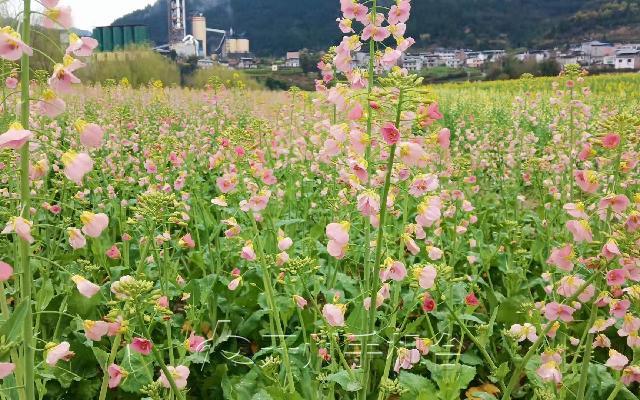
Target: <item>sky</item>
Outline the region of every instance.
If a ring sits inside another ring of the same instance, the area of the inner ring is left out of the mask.
[[[90,30],[94,27],[108,25],[116,19],[132,11],[142,8],[155,2],[155,0],[61,0],[59,5],[67,5],[71,7],[73,11],[74,27]],[[16,0],[13,0],[12,3],[20,3]]]

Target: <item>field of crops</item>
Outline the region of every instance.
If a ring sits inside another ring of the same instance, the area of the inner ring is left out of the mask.
[[[577,65],[570,65],[555,79],[524,77],[517,81],[424,86],[418,78],[392,65],[412,40],[401,35],[411,4],[403,0],[376,18],[367,17],[367,5],[342,0],[344,41],[324,57],[316,92],[272,92],[249,89],[239,82],[212,79],[204,90],[169,88],[158,81],[134,90],[125,82],[83,86],[73,73],[94,44],[73,36],[67,55],[48,80],[29,73],[29,11],[20,33],[5,27],[0,33],[0,58],[21,61],[21,67],[2,64],[6,82],[0,127],[0,258],[0,399],[233,399],[374,399],[381,400],[638,399],[640,384],[640,74],[587,77]],[[351,51],[367,46],[374,56],[368,72],[350,66]],[[47,16],[63,25],[60,11]],[[383,45],[393,35],[398,49]],[[57,1],[42,2],[57,11]]]

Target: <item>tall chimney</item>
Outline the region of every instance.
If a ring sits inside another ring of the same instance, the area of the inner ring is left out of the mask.
[[[192,18],[192,33],[195,39],[201,43],[202,47],[202,53],[203,57],[207,58],[207,39],[206,22],[206,18],[202,15],[194,15]]]

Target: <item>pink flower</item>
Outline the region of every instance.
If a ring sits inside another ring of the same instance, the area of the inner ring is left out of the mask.
[[[194,249],[196,245],[190,233],[188,233],[181,238],[178,243],[180,247],[184,248],[193,249]]]
[[[602,146],[607,149],[615,149],[620,143],[621,139],[619,135],[614,133],[607,133],[601,140]]]
[[[389,11],[388,20],[389,24],[394,25],[407,22],[409,18],[411,6],[409,0],[402,0],[396,5],[391,6]]]
[[[87,298],[91,298],[100,291],[100,286],[97,285],[89,281],[83,277],[79,275],[75,275],[71,277],[72,281],[76,284],[77,289],[81,295]]]
[[[627,357],[613,349],[609,349],[609,357],[605,365],[610,368],[614,370],[619,371],[623,370],[625,366],[629,363],[629,359]]]
[[[602,251],[602,255],[609,261],[616,257],[621,255],[621,253],[615,240],[611,239],[609,239],[603,246]]]
[[[380,278],[383,283],[389,279],[396,281],[401,281],[406,277],[407,273],[405,266],[402,262],[395,260],[387,259],[385,262],[385,268],[380,270]]]
[[[624,318],[628,309],[630,308],[631,302],[627,299],[619,300],[613,298],[609,304],[611,316],[612,315],[617,318]]]
[[[76,354],[73,352],[68,350],[71,348],[69,343],[65,341],[48,349],[46,352],[46,363],[51,366],[55,366],[59,360],[68,361]]]
[[[70,246],[74,249],[78,249],[83,248],[86,246],[86,239],[80,230],[76,228],[68,228],[67,231],[69,239]]]
[[[389,69],[397,65],[398,61],[402,56],[402,52],[396,49],[391,48],[387,47],[380,61],[382,65],[387,69]]]
[[[442,203],[440,198],[436,196],[432,196],[424,199],[417,207],[417,211],[416,222],[420,225],[424,227],[431,227],[435,223],[441,218],[441,209]]]
[[[322,313],[323,315],[329,325],[335,327],[341,327],[345,325],[343,306],[332,304],[326,304],[323,306]]]
[[[8,131],[0,135],[0,148],[7,148],[11,149],[16,150],[20,149],[32,136],[32,132],[28,130],[24,130],[21,124],[17,123],[14,123],[10,126]]]
[[[363,116],[363,108],[361,104],[357,102],[349,112],[347,117],[349,120],[356,121],[362,118]]]
[[[167,369],[171,375],[178,389],[184,389],[187,385],[187,380],[189,376],[190,372],[189,368],[183,365],[178,365],[177,367],[167,366]],[[161,371],[160,376],[158,380],[164,388],[170,388],[171,386],[168,380],[163,371]]]
[[[631,365],[623,370],[621,380],[624,384],[628,386],[635,382],[640,382],[640,365]]]
[[[442,257],[444,253],[440,248],[433,246],[427,246],[427,250],[429,258],[432,260],[440,260]]]
[[[152,350],[153,346],[152,342],[144,338],[137,337],[132,340],[131,345],[132,350],[145,356],[150,354]]]
[[[250,241],[245,244],[241,251],[241,258],[242,258],[248,261],[253,261],[257,258],[255,252],[253,248],[253,245],[251,241]]]
[[[66,54],[72,53],[79,57],[86,57],[91,55],[94,49],[98,47],[99,44],[97,40],[91,37],[80,37],[74,33],[69,34],[69,45],[66,50]]]
[[[75,129],[79,132],[80,136],[80,141],[83,146],[90,148],[97,148],[101,147],[104,135],[104,130],[98,125],[94,123],[87,123],[82,120],[78,120],[75,124]]]
[[[428,156],[424,149],[419,144],[411,142],[403,142],[399,144],[399,149],[398,151],[400,159],[406,166],[410,167],[414,167],[425,168],[427,164],[428,160]]]
[[[230,281],[228,285],[227,286],[229,290],[234,291],[236,290],[242,281],[242,277],[237,277]]]
[[[574,241],[578,243],[583,242],[592,242],[593,238],[591,228],[587,220],[571,220],[566,222],[566,228],[572,233]]]
[[[188,339],[187,338],[187,343],[189,351],[193,353],[196,352],[201,352],[205,350],[205,345],[206,341],[204,337],[203,336],[195,335],[193,331],[192,331]]]
[[[575,309],[569,306],[555,302],[547,304],[544,309],[544,313],[545,317],[550,321],[554,321],[559,319],[565,322],[569,322],[573,320],[573,316],[572,315]]]
[[[418,197],[423,195],[428,192],[436,190],[439,186],[439,181],[437,176],[433,174],[423,174],[415,177],[412,183],[410,184],[408,192],[413,196]]]
[[[294,302],[295,302],[298,308],[303,309],[304,309],[307,304],[308,303],[306,299],[305,299],[301,296],[297,295],[293,295]]]
[[[606,276],[607,280],[607,284],[610,286],[619,286],[623,285],[626,279],[627,274],[625,269],[613,269],[609,271],[608,272]]]
[[[27,54],[29,56],[33,56],[33,50],[22,41],[20,35],[10,27],[6,27],[1,29],[0,30],[0,58],[2,58],[11,61],[16,61],[21,58],[23,54]]]
[[[588,219],[588,215],[585,213],[585,209],[583,204],[581,203],[568,203],[563,206],[564,210],[571,216],[575,218],[584,219]]]
[[[66,105],[64,101],[58,97],[56,95],[51,89],[45,89],[42,94],[42,99],[37,104],[37,110],[39,114],[46,116],[50,118],[54,118],[58,116],[64,112]]]
[[[357,200],[357,207],[360,212],[363,216],[373,216],[377,215],[380,211],[380,198],[379,194],[371,190],[368,190],[358,195]]]
[[[12,76],[8,76],[5,81],[5,85],[8,89],[13,90],[17,88],[19,82],[18,79]]]
[[[573,260],[575,257],[572,246],[568,244],[563,247],[559,248],[553,248],[550,256],[547,260],[547,263],[565,271],[571,271],[573,268]]]
[[[7,263],[0,261],[0,282],[4,282],[11,278],[13,274],[13,270],[12,266]]]
[[[419,362],[420,358],[420,351],[417,349],[412,349],[410,350],[402,347],[397,349],[397,356],[394,367],[394,371],[398,372],[402,369],[411,369],[415,363]]]
[[[572,275],[568,275],[570,276],[565,276],[559,281],[557,293],[565,297],[569,297],[573,296],[584,283],[584,280],[579,277]]]
[[[31,244],[35,241],[31,233],[31,229],[32,223],[29,221],[21,217],[12,217],[0,234],[6,234],[15,233],[23,240],[30,244]]]
[[[101,236],[102,232],[108,227],[109,223],[109,219],[107,215],[103,213],[96,214],[86,211],[81,214],[80,219],[83,224],[82,232],[86,235],[93,238],[97,238]]]
[[[420,269],[418,273],[419,273],[418,278],[419,286],[424,289],[430,289],[434,286],[437,275],[437,270],[432,265],[428,265]]]
[[[14,363],[6,362],[0,362],[0,379],[3,379],[10,375],[15,369],[15,365]]]
[[[525,323],[524,325],[516,324],[512,325],[509,331],[509,335],[514,338],[517,342],[521,342],[525,340],[528,340],[533,343],[538,339],[535,326],[529,323]]]
[[[66,177],[78,185],[81,186],[83,182],[83,177],[93,169],[93,161],[89,155],[85,153],[77,153],[70,151],[63,154],[61,158],[62,162],[65,166],[64,173]]]
[[[558,370],[556,361],[552,360],[543,363],[536,371],[538,375],[543,381],[547,382],[552,381],[550,382],[560,383],[562,380],[562,373]]]
[[[418,351],[424,356],[424,355],[428,355],[432,342],[430,339],[421,338],[417,337],[416,340],[415,346]]]
[[[120,259],[121,255],[121,254],[117,246],[118,245],[113,244],[105,253],[107,257],[113,260],[117,260]]]
[[[479,305],[479,301],[476,296],[475,293],[471,292],[465,298],[465,304],[468,306],[472,307],[476,307]]]
[[[284,238],[279,239],[278,244],[278,249],[281,251],[285,251],[289,249],[292,245],[293,243],[292,239],[288,237],[284,237]]]
[[[164,308],[168,308],[169,306],[169,300],[167,296],[162,296],[156,301],[156,305],[159,307]]]
[[[448,128],[444,128],[438,132],[438,142],[441,148],[444,149],[448,149],[450,146],[450,136],[451,134],[449,129]]]
[[[369,23],[364,29],[361,36],[361,40],[366,41],[371,39],[377,42],[381,42],[388,38],[391,34],[388,28],[375,25],[374,23]]]
[[[610,207],[614,212],[619,214],[624,212],[629,205],[630,201],[627,196],[623,195],[608,195],[602,199],[599,203],[598,207],[601,212],[601,217],[603,221],[606,216],[606,210]]]
[[[348,246],[349,238],[349,230],[350,226],[349,222],[343,221],[339,223],[331,223],[326,226],[326,234],[329,239],[327,246],[327,250],[330,255],[338,259],[342,259],[346,254],[346,250]]]
[[[61,27],[65,29],[70,29],[73,24],[71,12],[71,8],[68,6],[62,7],[54,7],[45,9],[43,13],[45,17],[43,21],[43,26],[48,29],[57,29]]]
[[[389,145],[394,145],[399,141],[400,137],[400,133],[397,127],[391,122],[386,122],[381,129],[381,133],[385,142]]]
[[[595,193],[599,187],[600,183],[599,185],[597,174],[593,171],[587,170],[578,170],[574,172],[574,176],[577,184],[584,192],[589,193]]]
[[[89,339],[93,341],[100,341],[104,335],[108,333],[109,326],[107,322],[103,321],[99,321],[85,320],[83,324],[85,333],[85,336]]]
[[[113,363],[108,367],[109,380],[108,387],[112,389],[118,387],[122,379],[128,375],[128,374],[123,368]]]

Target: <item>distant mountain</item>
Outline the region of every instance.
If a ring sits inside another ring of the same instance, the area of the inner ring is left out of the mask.
[[[479,49],[488,48],[547,47],[587,39],[596,39],[612,41],[640,41],[640,0],[412,0],[412,16],[408,28],[409,34],[417,40],[417,47],[424,48],[439,46],[464,47]],[[341,36],[334,20],[340,16],[339,0],[187,0],[188,15],[201,11],[207,18],[207,27],[222,29],[233,27],[235,32],[250,39],[253,52],[264,55],[273,54],[278,55],[300,48],[323,49],[338,42]],[[139,23],[148,25],[151,39],[160,45],[167,42],[167,18],[166,1],[158,0],[155,4],[116,19],[113,25]]]

